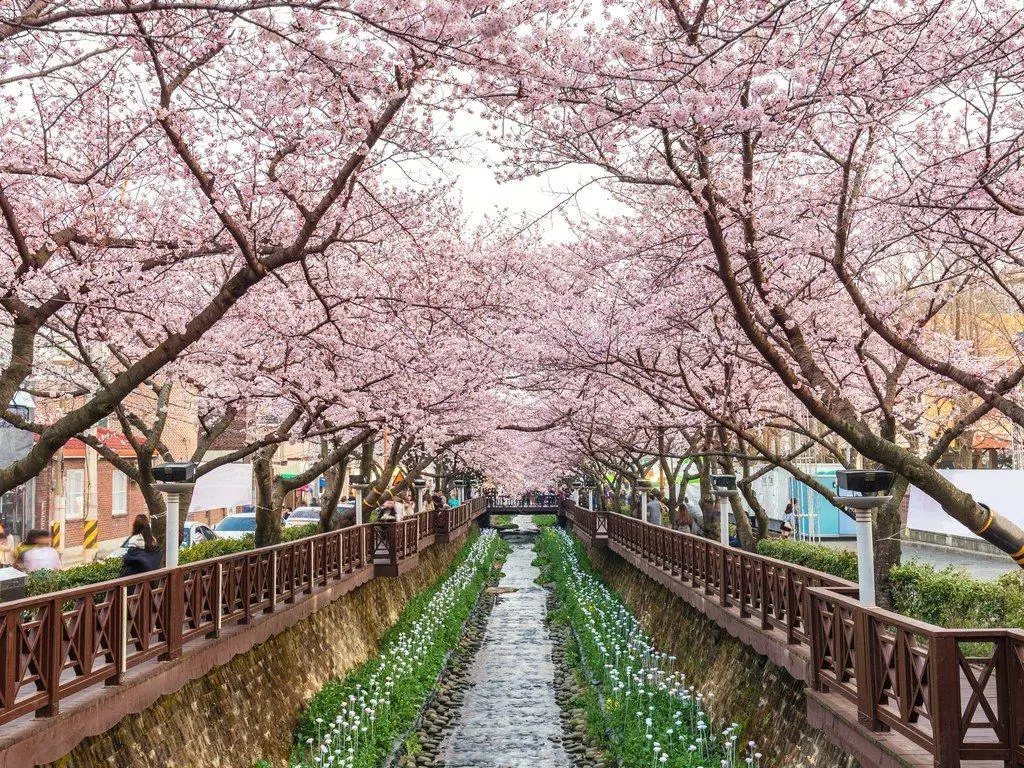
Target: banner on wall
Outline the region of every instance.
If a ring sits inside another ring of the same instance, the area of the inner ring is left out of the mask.
[[[235,506],[253,505],[253,478],[252,465],[247,463],[235,463],[219,467],[200,477],[196,484],[189,509],[189,514],[196,512],[222,508],[232,510]]]
[[[960,489],[969,493],[977,500],[986,504],[1020,526],[1024,526],[1024,507],[1020,502],[1024,488],[1024,470],[939,470],[942,475]],[[936,501],[916,487],[912,486],[908,506],[907,528],[915,530],[972,538],[981,538],[946,514]]]

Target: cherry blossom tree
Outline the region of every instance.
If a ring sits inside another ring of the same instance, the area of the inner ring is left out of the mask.
[[[38,433],[30,454],[0,471],[0,489],[7,490],[34,476],[71,436],[82,433],[199,340],[242,303],[259,303],[252,289],[266,281],[308,281],[316,263],[344,257],[358,264],[362,247],[397,234],[416,237],[418,212],[428,192],[394,182],[394,168],[443,146],[433,120],[452,90],[451,54],[482,57],[507,28],[535,11],[527,2],[481,10],[475,3],[395,9],[369,4],[253,2],[55,3],[34,0],[11,4],[0,17],[0,151],[0,285],[0,322],[6,338],[0,381],[4,420]],[[82,402],[50,423],[26,424],[5,408],[12,395],[52,367],[48,347],[51,332],[84,347],[113,349]],[[265,315],[283,311],[283,306],[260,306]]]
[[[753,357],[810,415],[866,459],[889,467],[937,500],[948,514],[1024,564],[1024,531],[946,480],[933,466],[955,437],[995,409],[1014,419],[1021,361],[1015,349],[1001,359],[985,360],[941,328],[941,314],[955,296],[968,289],[996,292],[1015,304],[1012,274],[1019,261],[1021,218],[1015,209],[1018,191],[1019,88],[1022,11],[1012,4],[945,3],[939,6],[868,6],[816,2],[715,5],[703,2],[608,2],[590,18],[548,20],[534,31],[539,55],[529,57],[520,49],[482,76],[520,174],[572,163],[598,168],[616,183],[635,253],[653,251],[667,276],[689,264],[713,279],[715,300],[729,309],[721,327],[730,354]],[[924,402],[957,399],[959,389],[975,396],[940,425],[928,424],[927,407],[897,415],[890,385],[903,392],[925,379],[922,369],[933,377],[916,392]],[[913,442],[893,423],[917,424]],[[685,363],[698,371],[704,360],[697,354]]]

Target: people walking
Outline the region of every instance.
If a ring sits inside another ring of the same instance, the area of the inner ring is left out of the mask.
[[[647,522],[661,527],[663,518],[663,504],[661,500],[661,490],[655,489],[650,492],[646,507],[647,515]]]
[[[5,524],[0,521],[0,566],[10,566],[14,564],[16,553],[16,546],[14,538],[9,532]]]
[[[439,489],[433,491],[430,496],[430,501],[436,513],[439,513],[443,511],[446,505],[446,499]]]
[[[34,529],[29,531],[24,542],[16,549],[16,564],[22,571],[31,572],[41,570],[59,570],[61,566],[60,555],[52,545],[52,537],[48,531],[40,529]]]
[[[394,499],[388,499],[381,503],[379,520],[382,522],[395,522],[397,519],[396,503]]]
[[[688,533],[694,533],[695,518],[689,509],[684,495],[678,502],[676,514],[676,529]]]
[[[153,534],[149,517],[144,514],[138,514],[133,522],[132,533],[127,543],[126,552],[122,559],[121,577],[132,576],[161,568],[162,553]]]

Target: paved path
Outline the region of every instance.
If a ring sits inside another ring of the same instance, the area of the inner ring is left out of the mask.
[[[1003,558],[965,551],[908,542],[903,542],[902,559],[906,563],[914,559],[935,566],[938,570],[950,565],[966,569],[973,577],[983,580],[994,580],[1003,574],[1016,570],[1014,563],[1007,557]],[[853,541],[825,541],[821,542],[827,546],[854,551],[857,544]]]

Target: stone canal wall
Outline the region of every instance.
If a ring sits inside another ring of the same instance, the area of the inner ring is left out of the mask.
[[[432,585],[446,571],[465,539],[447,544],[436,544],[421,552],[417,567],[397,578],[375,578],[327,605],[295,625],[162,698],[140,714],[124,718],[115,728],[86,740],[54,765],[63,768],[182,768],[210,767],[251,768],[258,759],[265,758],[274,766],[286,766],[296,719],[306,702],[331,678],[339,676],[375,654],[382,634],[392,626],[409,600],[423,589]]]
[[[825,735],[808,725],[803,684],[731,636],[680,598],[608,550],[590,550],[591,561],[601,572],[609,586],[619,593],[661,650],[675,655],[680,669],[708,700],[707,708],[718,726],[734,722],[743,723],[745,738],[756,742],[764,757],[763,766],[774,768],[859,768],[857,761],[832,744]]]

